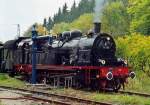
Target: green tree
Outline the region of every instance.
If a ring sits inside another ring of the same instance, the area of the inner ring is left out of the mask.
[[[57,14],[54,14],[53,19],[54,24],[57,23]]]
[[[52,21],[51,17],[49,17],[47,25],[47,30],[49,30],[50,31],[53,26],[53,19]]]
[[[59,8],[57,16],[57,21],[58,23],[62,21],[62,15],[61,8]]]
[[[65,22],[69,22],[69,18],[68,15],[69,15],[68,11],[68,7],[66,3],[65,3],[62,10],[62,21]]]
[[[95,4],[95,0],[90,0],[88,5],[89,7],[89,13],[90,13],[94,12]]]
[[[89,9],[89,5],[90,1],[88,0],[81,0],[80,4],[79,2],[78,11],[79,15],[83,14],[84,13],[89,13],[90,12]]]
[[[128,9],[128,13],[131,15],[132,19],[130,29],[131,32],[138,32],[143,34],[148,35],[150,34],[150,0],[129,0],[129,3],[130,5]]]
[[[70,22],[70,25],[71,28],[69,29],[75,30],[73,29],[78,29],[82,31],[84,33],[85,33],[89,30],[93,28],[93,23],[92,25],[93,21],[93,14],[85,14],[81,15],[78,19],[74,20],[71,24]]]
[[[78,17],[77,14],[78,16],[78,12],[76,6],[76,2],[74,0],[74,2],[69,13],[70,21],[72,21]]]
[[[59,24],[55,24],[53,28],[52,29],[54,34],[62,33],[63,31],[67,31],[74,30],[78,29],[85,33],[89,30],[92,29],[93,25],[94,24],[90,24],[93,22],[93,15],[91,14],[86,14],[82,15],[78,18],[72,22],[70,23],[65,23],[63,22]]]
[[[123,2],[119,1],[115,1],[117,2],[113,2],[107,3],[109,4],[105,6],[103,11],[102,20],[102,25],[103,31],[110,33],[113,35],[124,35],[128,33],[129,31],[130,22],[130,18],[127,12],[127,9]]]
[[[70,29],[70,25],[67,23],[61,22],[63,23],[55,24],[53,28],[52,27],[53,34],[57,34],[61,33],[65,31],[69,31]]]
[[[68,9],[66,2],[63,7],[62,13],[65,14],[69,13],[68,12],[67,7]]]
[[[47,19],[45,18],[44,17],[43,26],[44,27],[46,28],[47,26]]]

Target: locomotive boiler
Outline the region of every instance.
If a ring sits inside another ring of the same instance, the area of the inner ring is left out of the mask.
[[[89,32],[88,35],[84,36],[82,34],[79,30],[77,30],[69,32],[63,32],[61,38],[60,36],[59,41],[57,40],[53,42],[52,47],[58,50],[59,61],[56,63],[70,65],[75,65],[100,66],[117,66],[126,65],[124,61],[118,60],[117,59],[115,55],[116,50],[116,46],[112,36],[106,33],[100,33],[100,23],[94,23],[95,27],[93,31]]]
[[[134,72],[130,72],[130,71],[125,60],[116,57],[116,45],[114,40],[112,36],[106,33],[100,32],[101,24],[99,23],[94,23],[94,28],[91,32],[90,30],[87,35],[83,35],[82,31],[77,30],[71,31],[67,31],[60,34],[58,38],[53,38],[50,36],[38,36],[39,40],[35,41],[36,47],[36,59],[37,81],[40,82],[50,84],[56,86],[62,86],[82,88],[89,87],[93,89],[111,90],[116,91],[120,89],[122,84],[124,88],[124,84],[129,76],[134,77]],[[21,74],[25,76],[29,82],[32,71],[32,48],[33,40],[30,38],[19,38],[13,42],[14,48],[4,47],[4,50],[8,51],[12,51],[12,57],[10,57],[13,62],[11,63],[12,67],[11,69],[13,74]],[[11,46],[12,44],[7,45],[7,41],[3,46]],[[4,58],[8,61],[8,59]]]

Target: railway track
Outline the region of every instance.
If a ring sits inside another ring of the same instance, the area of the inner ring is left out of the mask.
[[[33,96],[25,96],[23,97],[11,98],[12,97],[6,98],[7,97],[3,98],[0,98],[0,100],[24,100],[22,99],[28,100],[39,101],[51,103],[62,105],[70,105],[70,104],[65,102],[57,101],[50,99],[46,99]]]
[[[79,98],[70,96],[56,94],[48,93],[40,91],[37,91],[25,89],[17,88],[2,86],[0,86],[0,88],[12,91],[16,91],[16,93],[23,92],[31,93],[31,95],[25,95],[22,93],[21,93],[24,97],[25,99],[37,101],[41,101],[55,104],[60,105],[112,105],[114,104],[104,102],[100,102],[86,99]]]
[[[120,91],[117,92],[121,94],[136,95],[144,97],[150,97],[150,94],[137,92],[125,91],[120,90]]]

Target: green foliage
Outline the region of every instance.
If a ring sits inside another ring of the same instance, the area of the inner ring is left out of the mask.
[[[132,91],[137,91],[150,93],[150,60],[150,36],[146,36],[138,34],[133,34],[131,35],[122,37],[118,37],[116,40],[117,48],[117,55],[118,57],[122,57],[128,60],[129,67],[133,67],[130,69],[133,70],[136,72],[136,78],[132,80],[133,79],[129,79],[129,81],[127,85],[126,84],[126,89]]]
[[[63,33],[61,32],[66,31],[78,29],[82,31],[82,32],[86,32],[90,29],[92,28],[92,24],[91,23],[93,22],[93,18],[92,14],[86,14],[82,15],[77,19],[72,22],[73,23],[64,23],[64,22],[57,24],[56,23],[52,29],[54,34]]]
[[[90,28],[91,30],[93,26],[94,25],[90,23],[93,23],[93,15],[91,14],[83,14],[85,15],[81,15],[78,19],[74,20],[71,24],[70,23],[71,29],[75,30],[73,29],[79,29],[83,32],[86,33]]]
[[[125,4],[124,5],[123,1],[118,1],[114,2],[111,2],[106,5],[103,11],[102,20],[102,25],[103,25],[102,27],[104,32],[107,32],[112,34],[113,35],[124,35],[128,33],[129,32],[129,28],[130,22],[129,16],[126,9]]]
[[[131,6],[129,6],[128,11],[128,12],[131,16],[132,18],[130,30],[132,32],[139,32],[145,35],[149,35],[150,33],[150,0],[129,0],[129,2]]]
[[[133,66],[133,69],[138,71],[141,70],[145,72],[150,76],[150,49],[149,44],[150,46],[150,37],[138,34],[133,34],[129,36],[120,37],[116,40],[117,46],[117,55],[120,56],[124,57],[129,60],[129,63],[132,68]]]
[[[69,23],[67,23],[61,22],[63,23],[55,24],[52,30],[54,31],[51,33],[56,34],[57,34],[61,33],[65,31],[69,31],[70,29]]]

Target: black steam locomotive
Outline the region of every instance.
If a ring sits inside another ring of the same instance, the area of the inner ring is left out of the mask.
[[[85,37],[80,31],[76,30],[74,31],[64,32],[60,34],[58,38],[54,38],[47,36],[39,37],[39,40],[36,41],[37,48],[36,49],[36,59],[37,81],[42,82],[56,86],[61,86],[82,87],[89,87],[99,89],[107,89],[116,90],[120,89],[122,83],[123,86],[129,76],[134,76],[134,72],[129,72],[126,61],[121,59],[117,58],[115,54],[116,50],[116,45],[113,39],[109,34],[105,33],[100,33],[100,29],[101,25],[100,23],[94,23],[94,30],[89,32]],[[9,41],[4,44],[4,50],[5,54],[4,57],[5,65],[5,69],[14,74],[22,74],[26,76],[26,80],[30,81],[30,76],[32,72],[32,46],[31,48],[33,42],[31,38],[21,37],[17,39]]]
[[[72,65],[72,66],[76,65],[87,66],[120,66],[127,65],[123,62],[125,61],[118,61],[115,55],[116,50],[116,46],[114,41],[112,37],[106,33],[100,33],[100,24],[96,23],[95,24],[95,31],[93,32],[88,32],[90,33],[86,36],[83,36],[81,32],[77,30],[76,31],[68,32],[64,32],[59,40],[54,41],[52,44],[52,48],[56,50],[53,51],[56,51],[57,55],[55,58],[51,59],[53,63],[55,62],[56,64],[61,65],[61,64],[68,65]],[[51,55],[55,52],[53,52],[49,55]],[[58,58],[60,59],[57,59]]]

